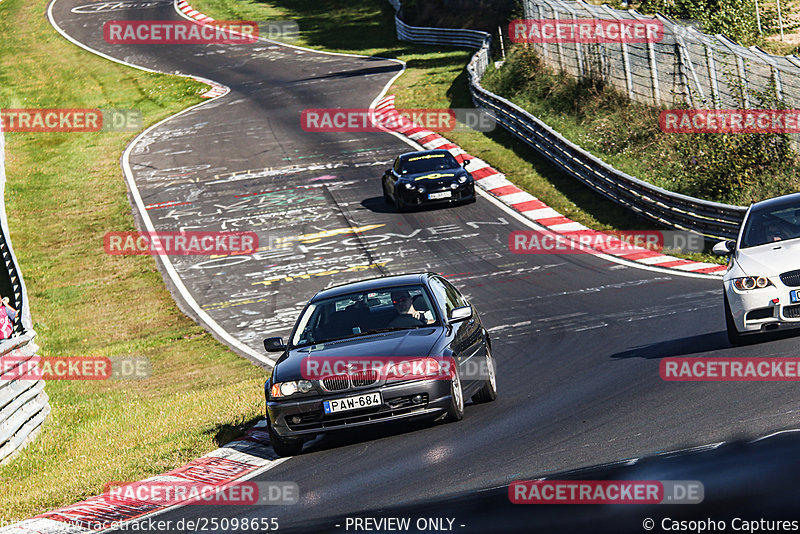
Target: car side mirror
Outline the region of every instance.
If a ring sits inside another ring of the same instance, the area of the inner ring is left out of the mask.
[[[467,166],[471,161],[472,160],[465,159],[464,161],[463,159],[462,166],[464,168],[468,167]]]
[[[463,321],[472,317],[473,311],[471,305],[455,308],[450,312],[450,317],[447,323],[451,324]]]
[[[729,240],[721,241],[714,245],[712,249],[713,253],[720,256],[725,256],[730,254],[734,252],[736,247],[735,241]]]
[[[270,352],[281,352],[285,350],[286,346],[283,341],[281,337],[271,337],[264,339],[264,343],[265,351]]]

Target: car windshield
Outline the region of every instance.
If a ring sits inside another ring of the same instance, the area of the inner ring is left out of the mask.
[[[751,212],[743,232],[740,248],[745,248],[792,239],[800,237],[800,204],[795,202],[789,205],[781,204],[774,206],[769,206]]]
[[[458,167],[458,163],[450,153],[445,152],[411,156],[401,162],[400,173],[404,175],[450,169]]]
[[[306,308],[299,320],[290,344],[294,347],[334,340],[360,336],[372,333],[439,325],[438,315],[427,293],[422,286],[400,286],[396,287],[338,296],[312,303]]]

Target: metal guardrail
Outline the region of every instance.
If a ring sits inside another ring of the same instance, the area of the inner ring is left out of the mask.
[[[14,332],[11,338],[0,341],[0,463],[6,461],[33,438],[50,412],[49,399],[47,394],[44,390],[45,384],[43,380],[23,380],[12,378],[20,375],[19,369],[32,370],[35,374],[34,358],[39,348],[34,341],[36,334],[33,330],[24,282],[17,268],[16,261],[11,244],[7,237],[9,233],[4,202],[5,179],[4,162],[4,135],[0,129],[0,256],[6,270],[12,295],[7,295],[18,312],[14,321]]]
[[[492,111],[501,126],[536,150],[566,173],[582,182],[598,193],[649,220],[669,228],[694,231],[712,239],[735,239],[747,208],[704,200],[669,191],[645,182],[616,169],[565,138],[542,121],[511,102],[483,88],[480,83],[491,60],[490,52],[491,36],[483,31],[411,27],[395,14],[398,39],[407,41],[429,44],[442,44],[478,48],[467,67],[470,92],[475,106]]]
[[[481,48],[484,43],[490,36],[485,32],[475,30],[440,28],[414,27],[403,22],[396,14],[395,18],[397,35],[397,39],[422,44],[426,44],[456,46],[460,46],[472,48]]]

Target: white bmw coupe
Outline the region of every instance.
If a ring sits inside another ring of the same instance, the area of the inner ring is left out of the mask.
[[[792,327],[800,327],[800,192],[755,203],[748,210],[741,226],[737,241],[723,241],[714,245],[713,252],[719,255],[731,255],[728,272],[723,276],[724,300],[728,338],[732,344],[739,344],[747,334]]]

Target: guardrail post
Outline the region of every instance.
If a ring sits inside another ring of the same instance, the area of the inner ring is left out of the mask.
[[[722,34],[717,34],[715,37],[724,45],[735,58],[739,83],[739,89],[742,100],[746,109],[750,108],[749,86],[747,81],[745,64],[743,59],[736,49],[734,48],[735,44]]]
[[[783,101],[783,92],[780,72],[776,64],[769,56],[769,55],[757,46],[752,46],[748,48],[768,65],[769,65],[772,75],[773,81],[775,85],[775,94],[778,101]]]
[[[715,109],[719,109],[721,104],[721,100],[716,71],[716,63],[714,57],[714,53],[712,48],[704,44],[707,64],[708,75],[711,83],[712,103]]]
[[[578,68],[578,76],[580,80],[584,80],[585,76],[583,60],[583,45],[578,38],[575,43],[576,51],[576,56]],[[577,28],[577,22],[578,18],[576,12],[572,7],[568,5],[563,5],[572,16],[572,18],[575,23]]]
[[[549,55],[549,51],[547,43],[542,42],[541,45],[544,61],[545,63],[549,63],[550,59]],[[541,7],[537,4],[532,4],[536,7],[537,15],[536,19],[542,20],[542,11]]]
[[[655,57],[655,50],[653,41],[649,39],[647,41],[648,59],[650,74],[651,86],[653,98],[653,104],[658,107],[661,103],[660,88],[658,74],[658,68]],[[630,9],[629,12],[631,16],[638,20],[649,20],[650,18],[644,16],[634,9]]]
[[[630,99],[634,101],[635,97],[633,90],[633,85],[630,61],[627,45],[624,39],[620,39],[621,43],[620,42],[622,54],[625,76],[627,92]],[[611,17],[617,20],[623,20],[616,13],[615,11],[606,4],[602,6]]]
[[[565,71],[564,64],[563,49],[561,40],[557,38],[557,47],[558,57],[559,71]],[[541,0],[551,9],[553,20],[560,20],[560,14],[553,6],[548,0]]]

